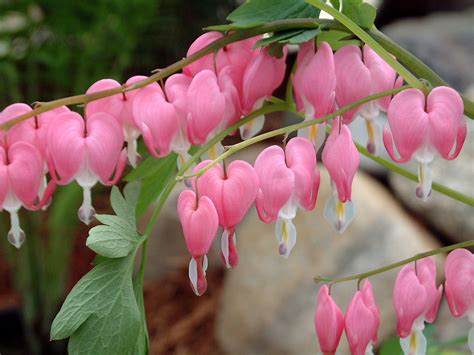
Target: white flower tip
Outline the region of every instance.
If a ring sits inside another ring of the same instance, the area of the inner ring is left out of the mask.
[[[16,229],[12,228],[8,233],[7,238],[10,243],[11,244],[18,249],[21,247],[25,240],[26,236],[24,232],[21,228]]]

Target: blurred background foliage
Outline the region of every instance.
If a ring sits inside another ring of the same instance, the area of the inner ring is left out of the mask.
[[[162,67],[184,56],[187,48],[194,38],[200,34],[204,26],[224,21],[226,16],[235,6],[235,0],[178,1],[174,0],[98,0],[94,1],[48,0],[39,1],[29,0],[0,0],[0,79],[0,103],[2,107],[14,102],[26,102],[43,101],[84,92],[96,80],[108,77],[124,82],[128,76],[139,74],[146,75],[153,69]]]

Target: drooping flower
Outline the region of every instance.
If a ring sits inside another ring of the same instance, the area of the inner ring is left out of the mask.
[[[163,157],[169,154],[171,150],[171,145],[179,131],[180,126],[179,117],[177,112],[175,106],[167,101],[160,87],[153,90],[146,90],[136,93],[133,102],[132,109],[134,121],[142,135],[147,148],[154,157],[159,158]]]
[[[373,354],[372,346],[377,342],[378,334],[378,330],[380,323],[380,312],[378,307],[375,303],[372,287],[369,280],[365,280],[362,289],[357,291],[348,307],[345,317],[345,330],[350,349],[352,355],[364,355]]]
[[[468,249],[458,249],[450,252],[445,262],[445,290],[446,296],[450,310],[454,317],[458,318],[466,316],[472,325],[468,335],[468,344],[471,352],[474,352],[474,255]]]
[[[44,162],[38,149],[29,143],[20,141],[12,144],[7,148],[0,146],[0,210],[7,210],[10,214],[11,224],[11,228],[8,234],[8,241],[17,248],[20,248],[25,239],[25,234],[20,225],[18,213],[19,209],[23,206],[29,209],[34,209],[35,202],[41,198],[40,194],[40,187],[44,176],[43,167]]]
[[[352,182],[359,165],[360,159],[358,151],[352,139],[351,133],[348,127],[344,123],[339,128],[339,120],[336,120],[332,127],[332,131],[328,138],[322,153],[322,161],[330,176],[333,191],[332,196],[327,202],[325,208],[325,217],[335,228],[338,232],[343,233],[355,215],[355,211],[354,206],[351,200],[352,186]]]
[[[216,131],[220,126],[225,113],[225,109],[226,99],[218,84],[216,75],[211,70],[202,70],[193,79],[187,91],[186,99],[188,112],[187,121],[187,128],[188,138],[191,143],[197,145],[201,145],[205,143],[210,135]]]
[[[110,96],[97,100],[89,102],[85,108],[85,115],[86,119],[95,113],[103,112],[108,114],[117,120],[122,128],[125,141],[127,142],[128,159],[132,167],[136,167],[138,157],[137,148],[137,140],[140,135],[140,127],[137,126],[135,118],[132,108],[135,95],[140,92],[161,92],[160,86],[156,83],[152,83],[146,87]],[[123,85],[112,79],[102,79],[93,84],[87,91],[88,94],[100,91],[119,88]],[[137,82],[147,79],[147,76],[135,76],[128,79],[125,85],[131,85]]]
[[[215,165],[198,178],[194,178],[193,183],[194,188],[202,196],[206,196],[210,198],[216,208],[219,218],[219,223],[224,230],[223,231],[221,242],[221,255],[225,265],[228,267],[235,267],[238,262],[238,254],[236,244],[235,226],[241,222],[249,209],[254,202],[259,188],[257,175],[253,167],[245,161],[238,160],[233,162],[227,167],[223,167],[219,165]],[[212,161],[207,160],[201,163],[194,168],[195,173],[204,168]]]
[[[127,157],[125,148],[122,151],[123,141],[122,131],[116,120],[111,116],[105,113],[96,113],[89,116],[85,122],[77,112],[67,112],[58,116],[51,125],[48,135],[48,150],[47,157],[49,170],[53,180],[56,184],[63,185],[67,184],[74,180],[84,189],[84,201],[78,212],[79,219],[86,224],[90,223],[95,213],[91,201],[91,188],[99,181],[105,185],[113,185],[118,181],[126,165]],[[115,177],[111,177],[115,170]]]
[[[297,69],[293,78],[293,84],[297,109],[305,112],[305,120],[310,120],[323,117],[335,111],[335,98],[336,80],[334,58],[332,50],[327,42],[322,42],[316,52],[315,47],[315,42],[312,40],[301,45],[298,55],[298,64]],[[323,143],[325,136],[325,123],[320,124],[315,124],[302,130],[301,134],[314,143],[317,151]]]
[[[432,181],[430,169],[428,165],[436,155],[440,155],[443,159],[451,160],[456,158],[460,152],[465,140],[467,132],[466,124],[463,120],[464,105],[460,96],[456,91],[448,87],[437,87],[430,92],[427,97],[419,89],[411,89],[405,90],[396,95],[391,102],[388,111],[388,118],[390,129],[384,128],[383,139],[387,151],[393,160],[399,163],[408,162],[413,156],[419,165],[418,173],[419,183],[416,192],[418,197],[426,200],[430,194]],[[396,156],[393,146],[393,140],[398,151],[400,158]],[[456,144],[455,150],[451,152]]]
[[[297,137],[290,140],[284,150],[277,146],[271,146],[262,151],[255,161],[255,170],[259,178],[260,189],[257,196],[256,203],[257,212],[261,220],[266,223],[276,222],[276,233],[280,255],[288,257],[296,242],[296,229],[292,222],[299,206],[309,211],[315,208],[320,180],[319,171],[316,164],[316,156],[314,147],[310,141],[302,137]]]
[[[196,295],[200,296],[206,291],[207,287],[206,272],[208,264],[207,254],[210,248],[217,231],[219,221],[217,211],[211,200],[206,196],[198,197],[192,190],[185,190],[180,194],[178,202],[178,213],[182,226],[187,248],[192,257],[189,266],[189,275],[191,286]]]
[[[339,106],[342,107],[368,96],[387,90],[391,89],[402,84],[401,76],[397,80],[397,75],[393,68],[368,46],[365,44],[362,51],[357,45],[347,45],[340,48],[335,55],[335,66],[337,82],[336,91],[336,100]],[[375,119],[379,114],[380,110],[386,112],[391,99],[390,95],[377,100],[373,100],[367,103],[354,108],[343,114],[344,123],[348,124],[354,120],[359,113],[365,119],[368,133],[368,140],[367,147],[370,153],[376,153],[376,136],[379,129],[375,123]]]
[[[285,46],[282,58],[276,58],[270,55],[267,48],[261,49],[252,58],[245,69],[242,79],[242,87],[238,88],[241,101],[241,107],[243,115],[247,115],[252,112],[261,108],[266,100],[270,98],[275,90],[280,86],[284,78],[286,69],[286,60],[287,50]],[[255,135],[262,129],[264,122],[264,116],[261,116],[240,127],[241,135],[243,139],[247,139]]]
[[[407,265],[402,268],[396,279],[393,294],[393,301],[398,320],[397,327],[401,346],[405,354],[426,354],[426,339],[423,334],[425,322],[431,323],[435,320],[442,295],[442,286],[436,289],[436,266],[433,258],[425,258],[420,260],[414,265]]]
[[[328,286],[324,285],[319,289],[316,309],[314,319],[314,324],[321,350],[323,354],[335,354],[341,338],[344,327],[344,316],[339,306],[338,306],[330,295]]]

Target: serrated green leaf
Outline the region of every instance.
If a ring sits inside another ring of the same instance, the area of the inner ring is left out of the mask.
[[[328,31],[323,31],[318,35],[317,40],[317,44],[318,46],[324,41],[328,43],[334,51],[338,50],[341,47],[346,45],[353,44],[358,46],[361,45],[361,41],[357,39],[352,39],[352,34],[347,32],[335,30],[330,30]]]
[[[372,28],[376,17],[376,8],[368,3],[364,3],[363,0],[343,0],[342,13],[344,14],[364,29],[368,29]]]
[[[111,226],[101,225],[93,228],[89,231],[89,235],[87,239],[86,245],[95,252],[100,255],[110,258],[118,258],[126,256],[143,240],[136,232],[132,232],[125,234],[120,230]]]
[[[163,158],[158,159],[151,156],[147,158],[136,168],[131,171],[125,178],[126,181],[131,182],[138,179],[142,179],[142,180],[154,175],[161,170],[172,160],[176,161],[177,157],[176,153],[172,153],[167,156]]]
[[[128,222],[130,225],[135,226],[136,222],[135,217],[135,208],[129,205],[125,199],[120,192],[117,186],[113,186],[111,191],[110,200],[112,208],[118,217]]]
[[[318,18],[320,11],[308,4],[303,0],[250,0],[233,11],[227,18],[228,20],[233,22],[234,28],[248,28],[261,25],[268,22],[282,19],[297,18]]]
[[[141,181],[137,179],[127,184],[124,188],[123,193],[126,201],[133,210],[135,210],[137,205],[141,187]]]
[[[57,340],[70,337],[68,350],[71,355],[81,354],[133,354],[139,333],[141,321],[139,308],[135,296],[132,283],[132,270],[134,254],[124,258],[107,260],[102,262],[80,280],[69,294],[60,311],[53,322],[51,329],[51,339]]]

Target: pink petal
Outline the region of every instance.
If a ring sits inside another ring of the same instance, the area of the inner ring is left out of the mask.
[[[455,143],[460,126],[463,125],[463,115],[464,107],[463,102],[458,92],[451,88],[447,87],[437,87],[432,90],[428,96],[426,105],[430,123],[430,140],[432,144],[443,158],[448,159],[449,154]],[[458,138],[458,146],[462,147],[464,140],[462,137],[460,142]]]
[[[219,127],[225,114],[225,98],[218,85],[216,76],[211,70],[202,70],[193,79],[187,93],[188,113],[188,137],[191,143],[197,145],[201,145],[205,143],[210,133]]]
[[[318,295],[318,300],[314,320],[316,332],[318,337],[321,350],[324,353],[336,353],[344,327],[344,317],[340,308],[334,301],[332,297],[330,296],[328,287],[325,285],[320,288]]]
[[[351,200],[352,182],[359,165],[360,159],[358,151],[354,143],[353,142],[351,133],[349,129],[346,125],[342,125],[339,133],[339,125],[337,120],[333,125],[331,133],[328,138],[322,154],[322,162],[327,169],[332,181],[334,182],[337,188],[339,200],[343,202]]]
[[[16,142],[8,149],[8,156],[10,163],[7,167],[10,187],[17,198],[27,207],[32,206],[38,197],[39,188],[43,178],[43,166],[44,162],[39,151],[35,147],[28,143],[24,142]]]
[[[391,132],[397,149],[401,157],[399,161],[404,162],[410,159],[415,152],[426,142],[428,133],[428,114],[424,111],[425,103],[424,93],[417,89],[407,89],[395,95],[390,104],[387,114]],[[391,138],[386,130],[384,133],[384,143],[393,160],[398,160],[395,156],[392,147]]]
[[[362,60],[362,54],[360,48],[354,45],[347,45],[340,48],[334,55],[336,79],[336,100],[339,107],[343,107],[353,102],[361,99],[371,94],[371,77],[370,72],[364,64]],[[343,114],[344,124],[349,124],[357,115],[361,107],[359,106]]]
[[[285,149],[287,166],[293,171],[295,179],[295,194],[299,204],[304,208],[311,211],[315,206],[319,185],[319,171],[316,165],[316,153],[313,145],[307,138],[297,137],[289,141]]]
[[[91,169],[100,179],[103,184],[107,184],[107,182],[111,177],[117,165],[123,145],[123,134],[119,125],[113,117],[105,113],[96,113],[89,117],[87,121],[87,137],[85,138],[88,163]]]
[[[183,73],[189,76],[194,76],[201,71],[206,70],[214,70],[214,55],[215,54],[211,53],[196,61],[183,68]],[[219,32],[207,32],[202,35],[195,40],[191,45],[187,53],[187,57],[188,57],[212,43],[222,38],[224,36]]]
[[[59,184],[68,184],[74,177],[81,167],[84,158],[85,148],[85,137],[84,139],[85,125],[83,119],[78,113],[72,112],[68,112],[58,116],[51,125],[48,135],[48,163],[50,172],[55,178],[55,171],[59,174],[60,181],[55,181]]]
[[[231,73],[233,69],[231,66],[227,66],[220,71],[218,77],[218,83],[221,90],[225,98],[225,112],[224,116],[222,120],[222,125],[221,129],[224,129],[236,123],[240,118],[242,114],[241,111],[239,95],[237,90],[234,85]]]
[[[282,149],[277,146],[271,146],[262,151],[257,158],[255,164],[255,170],[259,179],[260,190],[257,197],[256,202],[257,211],[261,220],[266,223],[274,222],[277,218],[280,210],[292,196],[295,182],[295,177],[292,171],[286,166],[285,159],[285,155]]]
[[[474,255],[468,249],[456,249],[458,250],[451,251],[445,261],[445,274],[446,278],[445,287],[446,296],[451,313],[456,317],[462,317],[469,312],[474,312]]]
[[[179,122],[177,113],[175,107],[166,101],[161,94],[149,91],[143,91],[136,94],[133,104],[133,113],[136,125],[139,127],[149,151],[156,157],[162,157],[168,155],[170,151],[170,146],[179,129]],[[159,150],[156,153],[155,149]]]
[[[7,163],[7,155],[5,150],[1,145],[0,147],[0,210],[1,210],[5,199],[9,188],[8,177],[8,170],[6,165]]]
[[[178,202],[178,213],[182,226],[187,247],[190,254],[195,258],[205,255],[208,251],[216,234],[218,226],[218,217],[217,212],[211,200],[206,195],[199,198],[198,204],[196,207],[196,194],[190,190],[185,190],[180,195]]]
[[[107,113],[116,118],[120,116],[123,109],[124,102],[122,94],[118,94],[107,97],[87,103],[85,107],[85,117],[87,118],[93,114],[99,112],[103,112]],[[103,79],[94,83],[86,92],[88,94],[100,91],[118,88],[122,85],[115,80],[111,79]]]

